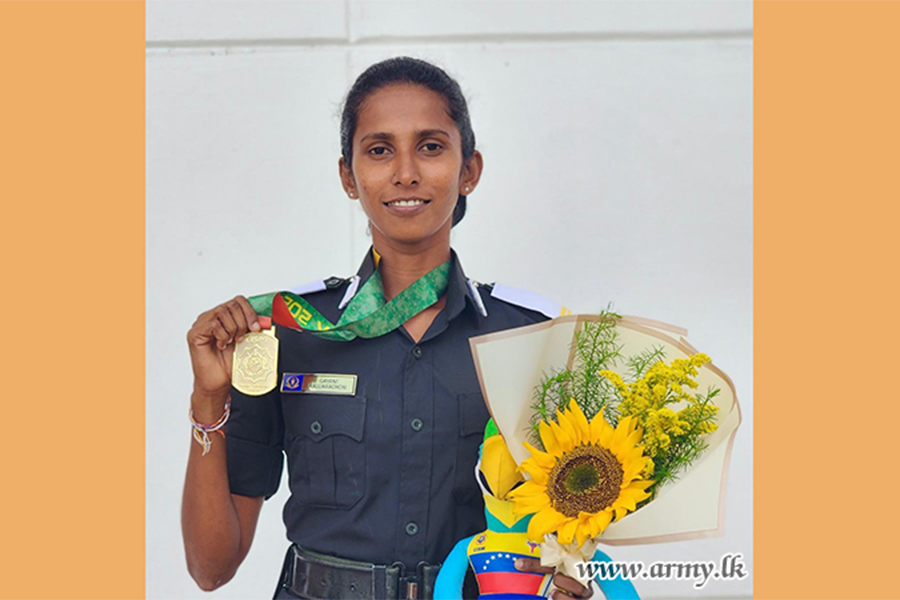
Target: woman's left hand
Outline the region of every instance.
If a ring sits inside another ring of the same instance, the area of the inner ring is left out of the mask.
[[[550,597],[554,600],[566,600],[571,598],[587,599],[593,597],[593,592],[592,588],[584,586],[577,580],[569,576],[557,572],[553,578],[553,583],[558,589],[553,591]],[[515,566],[518,571],[550,574],[555,572],[555,569],[551,567],[542,567],[540,563],[540,559],[534,558],[520,558],[515,560]]]

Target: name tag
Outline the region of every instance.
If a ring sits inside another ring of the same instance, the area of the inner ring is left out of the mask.
[[[354,396],[356,392],[357,381],[358,377],[354,374],[308,373],[283,373],[280,389],[282,393],[300,393],[323,394]]]

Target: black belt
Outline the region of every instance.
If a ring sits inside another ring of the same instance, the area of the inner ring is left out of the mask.
[[[286,556],[278,588],[285,588],[301,598],[316,600],[342,599],[351,600],[408,600],[433,598],[434,584],[440,565],[430,565],[424,562],[419,563],[414,574],[408,575],[402,562],[388,566],[359,562],[321,554],[302,548],[294,544],[289,549]]]

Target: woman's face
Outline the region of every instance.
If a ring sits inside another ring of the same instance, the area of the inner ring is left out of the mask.
[[[481,171],[481,155],[477,152],[464,166],[460,132],[447,111],[446,100],[439,94],[419,85],[407,84],[392,84],[369,94],[359,112],[353,142],[352,173],[341,158],[339,165],[343,185],[350,198],[358,198],[371,224],[373,239],[377,246],[380,241],[402,245],[417,245],[449,239],[453,211],[459,195],[473,192]]]

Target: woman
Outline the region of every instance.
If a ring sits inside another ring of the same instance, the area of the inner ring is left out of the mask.
[[[456,82],[434,65],[406,57],[387,60],[365,70],[350,90],[342,113],[340,179],[349,198],[359,201],[369,220],[373,244],[355,277],[321,282],[291,298],[328,327],[336,322],[345,335],[340,339],[274,326],[280,345],[276,388],[260,396],[248,396],[230,387],[233,348],[246,334],[261,330],[257,313],[245,297],[236,298],[200,315],[188,334],[194,377],[192,417],[198,430],[227,418],[227,431],[204,445],[192,444],[184,492],[183,529],[189,571],[200,587],[211,591],[229,581],[248,552],[263,501],[278,490],[283,454],[287,454],[291,495],[283,514],[291,542],[276,597],[428,598],[438,564],[458,540],[484,529],[483,507],[473,470],[487,415],[468,345],[470,337],[541,321],[553,316],[494,296],[491,288],[468,281],[450,244],[450,229],[465,215],[466,197],[478,186],[483,164],[470,124],[466,102]],[[589,597],[591,592],[569,577],[557,576],[554,583],[574,597]],[[299,382],[326,374],[333,378],[333,390],[302,386]],[[360,321],[347,315],[365,314],[396,298],[391,305]],[[537,560],[522,563],[521,570],[542,571]],[[374,320],[379,324],[374,333],[359,327]]]

